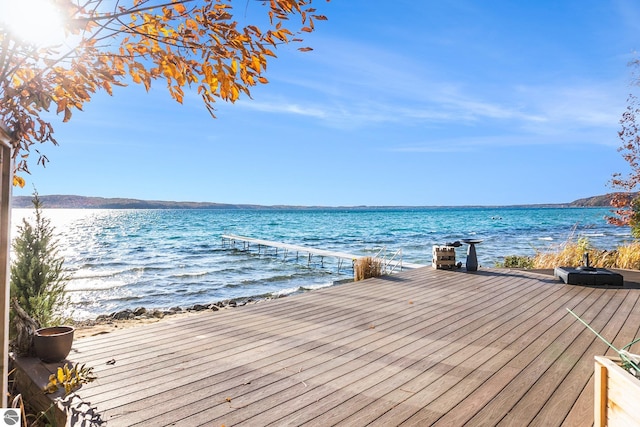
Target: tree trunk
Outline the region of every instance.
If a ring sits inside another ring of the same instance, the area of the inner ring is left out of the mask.
[[[11,303],[14,313],[14,323],[16,330],[16,336],[13,345],[18,356],[34,356],[34,344],[33,344],[35,332],[39,327],[38,323],[24,311],[15,298],[12,298]]]

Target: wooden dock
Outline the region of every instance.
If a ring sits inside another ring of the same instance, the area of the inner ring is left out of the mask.
[[[264,248],[273,248],[277,257],[279,249],[284,260],[290,255],[299,258],[300,254],[303,254],[310,266],[313,256],[320,257],[321,266],[324,266],[324,258],[336,258],[338,271],[343,267],[345,260],[351,269],[354,261],[363,256],[336,251],[325,250],[306,246],[284,243],[242,236],[225,234],[221,236],[223,246],[236,247],[236,243],[242,245],[243,250],[249,250],[252,245],[257,248],[258,254]],[[385,253],[380,258],[387,272],[391,272],[424,267],[425,265],[420,264],[403,262],[401,251],[398,251],[400,257],[387,257]]]
[[[107,426],[331,426],[443,426],[478,425],[591,426],[593,422],[593,387],[594,355],[610,354],[606,345],[566,312],[568,307],[620,348],[640,334],[640,289],[612,289],[566,285],[550,276],[512,270],[485,269],[472,273],[421,268],[228,310],[167,319],[157,323],[76,340],[70,360],[94,366],[99,379],[79,390],[78,395]]]

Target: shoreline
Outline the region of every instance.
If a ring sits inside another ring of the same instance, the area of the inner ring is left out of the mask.
[[[256,304],[260,302],[268,301],[275,298],[266,298],[264,299],[247,301],[241,304],[230,304],[220,305],[220,303],[207,305],[203,305],[197,304],[191,307],[185,308],[176,307],[176,310],[165,310],[140,308],[135,310],[124,310],[107,315],[102,315],[98,316],[94,319],[84,320],[74,320],[69,323],[75,328],[74,338],[80,338],[104,334],[118,330],[150,324],[159,322],[163,320],[197,315],[206,311],[220,311],[250,304]]]
[[[168,309],[162,308],[154,308],[138,307],[134,309],[125,309],[106,314],[100,314],[90,319],[70,319],[68,324],[76,329],[77,333],[76,337],[87,336],[80,331],[98,327],[105,333],[118,329],[119,325],[123,327],[128,327],[137,323],[147,324],[156,322],[164,319],[207,311],[218,311],[283,298],[324,288],[308,288],[303,286],[294,292],[281,294],[268,294],[240,297],[202,304],[198,303],[185,307],[176,306]],[[353,279],[334,280],[330,287],[353,282]]]
[[[74,338],[81,338],[109,333],[118,330],[155,323],[168,319],[192,316],[208,311],[221,311],[252,304],[256,304],[287,297],[298,293],[266,297],[243,297],[206,304],[195,304],[186,308],[180,307],[173,307],[167,310],[157,309],[149,309],[142,307],[134,309],[127,309],[107,314],[98,315],[95,319],[77,320],[70,320],[69,325],[75,327]]]

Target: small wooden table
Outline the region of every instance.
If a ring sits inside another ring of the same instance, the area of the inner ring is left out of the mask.
[[[478,267],[478,263],[477,258],[475,247],[476,244],[480,244],[483,240],[473,239],[461,239],[462,242],[469,245],[467,253],[466,266],[466,271],[477,271]]]

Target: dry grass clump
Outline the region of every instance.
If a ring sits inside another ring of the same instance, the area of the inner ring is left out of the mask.
[[[550,252],[538,252],[533,259],[533,268],[542,269],[549,269],[561,266],[578,266],[583,265],[583,258],[585,253],[589,253],[589,259],[591,267],[606,268],[640,269],[640,242],[634,242],[620,246],[615,250],[611,251],[601,250],[592,247],[589,243],[587,239],[582,238],[575,241],[569,240],[560,246],[559,250]]]
[[[640,241],[636,241],[629,244],[618,247],[617,252],[616,266],[614,267],[625,269],[635,269],[640,270]]]
[[[361,257],[356,260],[354,264],[354,281],[362,280],[373,277],[378,277],[382,275],[382,263],[380,259],[372,257]]]

